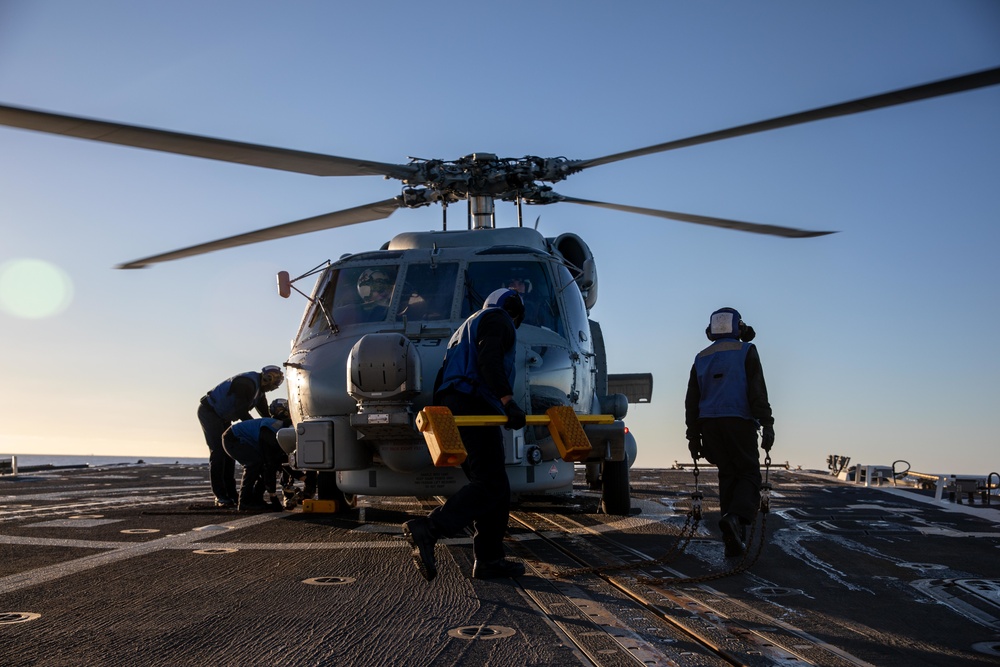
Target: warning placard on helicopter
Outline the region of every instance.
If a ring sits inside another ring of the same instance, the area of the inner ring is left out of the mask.
[[[369,424],[387,424],[390,422],[390,418],[389,414],[383,413],[374,413],[368,415],[368,420],[367,420]]]

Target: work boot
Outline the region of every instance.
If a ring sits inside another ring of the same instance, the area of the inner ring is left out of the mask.
[[[525,573],[525,568],[522,562],[502,558],[490,561],[482,561],[476,560],[473,566],[472,577],[476,579],[485,579],[511,577],[523,576]]]
[[[265,502],[261,496],[256,496],[251,489],[241,489],[239,496],[238,509],[241,511],[259,511],[269,509],[269,505]]]
[[[413,548],[412,559],[420,574],[428,581],[433,580],[437,574],[434,550],[436,538],[433,534],[429,518],[418,518],[403,523],[403,534]]]
[[[237,506],[237,502],[231,499],[227,498],[215,498],[215,505],[217,508],[228,509],[235,509]]]
[[[744,542],[741,538],[743,531],[738,515],[730,514],[726,514],[719,520],[719,528],[722,534],[725,547],[725,557],[736,557],[743,556],[746,552],[746,548]]]

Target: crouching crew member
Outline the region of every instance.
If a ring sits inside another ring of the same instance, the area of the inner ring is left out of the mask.
[[[251,420],[250,410],[255,408],[260,417],[270,417],[265,394],[278,388],[284,379],[280,366],[267,365],[259,372],[251,371],[229,378],[212,389],[201,399],[198,411],[198,417],[210,452],[209,459],[210,478],[216,505],[222,507],[235,507],[237,503],[237,493],[235,481],[235,462],[225,453],[222,442],[223,433],[237,420]]]
[[[722,516],[719,525],[728,558],[745,554],[746,528],[759,510],[761,478],[757,445],[757,427],[762,426],[762,448],[769,453],[774,441],[773,419],[760,359],[756,347],[749,342],[755,337],[754,329],[743,322],[738,311],[731,308],[723,308],[712,313],[706,334],[713,343],[696,356],[690,375],[685,402],[687,437],[690,452],[695,460],[702,456],[718,467],[720,502]]]
[[[287,458],[277,441],[276,434],[280,429],[291,425],[287,399],[276,399],[268,406],[272,417],[248,420],[234,424],[225,431],[222,440],[225,452],[243,466],[243,474],[239,493],[238,510],[283,509],[276,495],[276,478]],[[264,499],[265,490],[271,497],[270,506]]]
[[[287,463],[282,465],[280,476],[280,481],[283,491],[284,509],[291,510],[308,499],[313,499],[317,490],[318,471],[314,470],[308,470],[304,471],[293,467]],[[304,481],[303,489],[298,489],[294,486],[296,481]]]
[[[428,516],[404,522],[404,534],[413,548],[412,556],[417,569],[429,582],[437,575],[434,547],[437,539],[455,534],[471,523],[474,527],[473,549],[475,560],[472,573],[473,578],[513,577],[524,574],[524,566],[520,562],[505,560],[502,542],[509,522],[510,487],[506,472],[501,426],[459,427],[460,436],[468,454],[462,468],[469,482]],[[435,385],[434,402],[449,408],[454,415],[506,414],[506,428],[515,430],[525,427],[525,414],[513,399],[516,330],[524,318],[524,307],[518,292],[504,288],[491,293],[480,310],[469,317],[451,338]]]

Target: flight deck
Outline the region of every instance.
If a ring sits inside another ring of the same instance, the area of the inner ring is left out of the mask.
[[[513,510],[506,544],[509,556],[526,563],[525,577],[474,581],[469,534],[438,542],[438,579],[426,583],[413,566],[400,524],[444,502],[440,497],[365,497],[343,515],[296,511],[252,513],[213,508],[207,466],[137,464],[41,471],[0,477],[0,664],[10,667],[33,665],[460,665],[1000,665],[1000,507],[936,500],[932,491],[866,487],[823,474],[772,468],[767,473],[772,490],[745,559],[725,559],[718,529],[717,486],[713,469],[702,469],[696,479],[702,511],[692,511],[696,478],[690,469],[632,469],[632,513],[627,517],[599,514],[600,492],[591,490],[580,472],[571,495],[522,497]]]

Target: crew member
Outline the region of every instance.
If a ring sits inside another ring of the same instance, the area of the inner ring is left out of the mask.
[[[516,577],[524,573],[523,563],[505,559],[502,541],[509,521],[510,487],[506,473],[502,431],[499,426],[458,428],[468,456],[462,466],[469,482],[428,516],[404,522],[404,533],[413,548],[413,560],[421,574],[430,582],[436,575],[434,548],[437,539],[455,534],[470,523],[474,524],[473,548],[475,560],[472,573],[473,578]],[[516,291],[504,288],[491,292],[480,310],[470,316],[451,337],[435,386],[434,403],[449,408],[454,415],[506,414],[506,429],[522,429],[525,425],[525,414],[513,398],[516,331],[524,317],[523,302]]]
[[[243,474],[239,493],[238,510],[283,509],[276,495],[276,477],[287,457],[277,442],[276,435],[280,429],[291,425],[287,399],[274,399],[268,408],[272,416],[244,421],[232,425],[224,433],[222,439],[224,451],[243,466]],[[264,503],[264,492],[270,493],[271,504]]]
[[[225,452],[222,443],[223,432],[235,421],[251,419],[250,410],[255,408],[260,417],[269,417],[265,393],[277,389],[283,381],[283,374],[280,366],[268,365],[259,372],[251,371],[229,378],[212,389],[201,399],[198,411],[198,417],[210,452],[209,459],[210,478],[216,506],[231,508],[237,505],[237,493],[235,481],[235,462]]]
[[[758,351],[750,342],[755,336],[754,330],[742,321],[739,312],[731,308],[723,308],[712,313],[706,334],[713,343],[696,356],[690,375],[685,402],[687,437],[690,452],[695,460],[702,456],[718,467],[721,518],[719,524],[728,558],[745,554],[746,526],[750,524],[759,509],[761,480],[757,442],[757,428],[762,427],[761,447],[769,453],[774,441],[773,419]]]
[[[299,470],[286,463],[281,466],[280,481],[283,492],[284,509],[292,510],[299,504],[308,499],[313,499],[317,490],[318,471],[314,470]],[[295,485],[295,481],[303,481],[303,489],[297,489]]]

